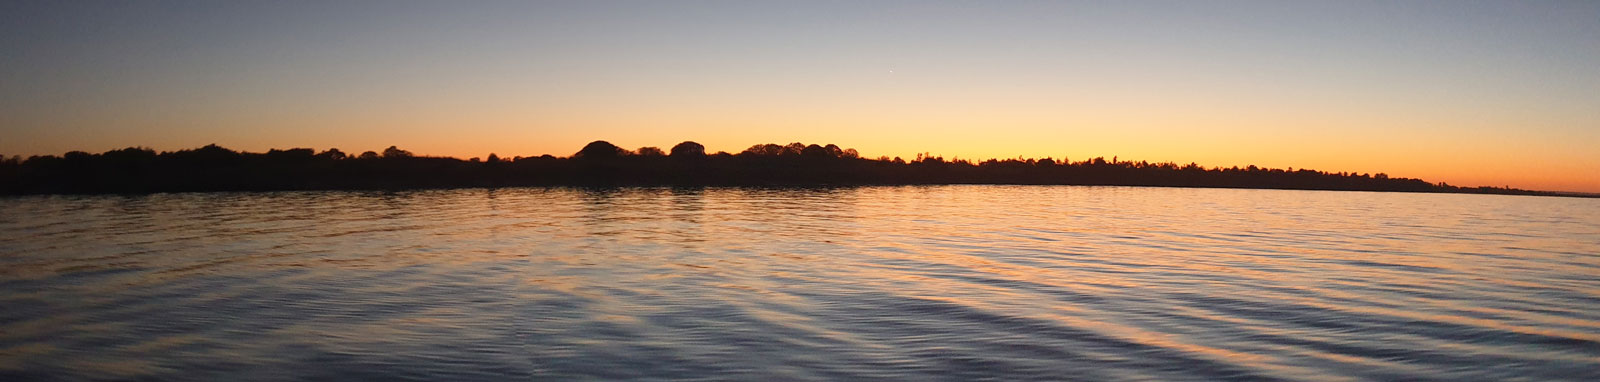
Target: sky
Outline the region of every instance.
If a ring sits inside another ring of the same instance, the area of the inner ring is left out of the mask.
[[[835,143],[868,156],[912,157],[924,152],[951,158],[1104,158],[1390,174],[1458,185],[1600,192],[1600,1],[952,1],[580,1],[571,2],[311,1],[5,1],[0,9],[0,154],[28,156],[140,146],[165,151],[215,144],[246,151],[299,147],[357,152],[395,146],[420,154],[457,157],[569,155],[595,139],[631,148],[697,141],[712,151],[737,152],[758,143]]]

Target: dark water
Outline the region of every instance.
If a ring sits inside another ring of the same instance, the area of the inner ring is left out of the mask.
[[[823,189],[518,189],[351,193],[238,193],[0,199],[0,380],[150,379],[155,380],[619,380],[1600,380],[1600,200],[1543,197],[1157,188],[955,186]]]

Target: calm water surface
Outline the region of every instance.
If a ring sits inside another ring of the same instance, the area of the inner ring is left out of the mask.
[[[1164,188],[953,186],[819,189],[517,189],[386,192],[232,193],[0,198],[0,380],[617,380],[1600,380],[1600,200],[1544,197]]]

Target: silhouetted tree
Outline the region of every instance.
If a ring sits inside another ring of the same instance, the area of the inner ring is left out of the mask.
[[[621,157],[627,155],[627,151],[606,141],[600,140],[589,143],[578,152],[572,156],[576,159],[604,159]]]
[[[750,147],[738,154],[740,155],[763,156],[776,156],[784,154],[784,147],[774,144],[758,144]]]
[[[802,156],[817,158],[836,157],[826,149],[821,146],[814,144],[810,145],[806,146],[801,150]]]
[[[685,141],[673,146],[670,150],[670,156],[676,158],[701,158],[706,156],[705,147],[698,143],[690,141]]]
[[[645,157],[662,157],[666,155],[660,148],[654,147],[642,147],[636,151],[637,155]]]
[[[109,151],[101,155],[106,159],[116,161],[144,161],[156,159],[157,155],[155,151],[147,148],[130,147],[122,149]]]
[[[198,163],[204,162],[217,163],[230,162],[240,158],[240,154],[231,150],[222,147],[215,144],[211,144],[200,148],[191,150],[181,150],[175,153],[174,157],[180,160]]]
[[[273,149],[263,153],[236,152],[213,144],[201,148],[158,153],[148,148],[126,148],[95,154],[76,150],[60,156],[0,157],[0,194],[285,190],[308,189],[373,189],[577,185],[761,185],[955,184],[959,183],[1116,185],[1488,193],[1550,195],[1555,194],[1496,187],[1465,188],[1378,173],[1332,173],[1303,169],[1282,170],[1253,166],[1221,168],[1168,162],[1122,161],[1115,155],[1109,163],[1101,156],[1078,162],[1048,158],[991,159],[979,162],[957,158],[949,160],[923,152],[909,163],[900,158],[861,159],[855,151],[830,144],[758,144],[736,155],[720,152],[707,156],[702,145],[687,140],[671,148],[671,157],[697,160],[659,160],[665,153],[654,147],[641,148],[637,157],[605,141],[595,141],[567,159],[546,155],[506,160],[491,152],[485,162],[439,157],[417,157],[392,145],[381,153],[366,151],[351,161],[337,148],[314,154],[312,149]]]
[[[411,152],[397,148],[396,146],[391,146],[387,148],[382,152],[382,158],[408,158],[414,156]]]
[[[269,157],[273,157],[280,160],[288,159],[297,160],[305,160],[314,158],[315,155],[313,150],[308,148],[294,148],[286,150],[271,149],[265,154]]]
[[[343,152],[336,148],[332,148],[316,155],[320,159],[335,160],[339,160],[346,159],[347,155]]]

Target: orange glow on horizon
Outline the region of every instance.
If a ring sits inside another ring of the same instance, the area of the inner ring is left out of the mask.
[[[439,11],[371,18],[364,23],[313,23],[326,15],[285,8],[255,40],[197,30],[153,30],[137,35],[100,36],[88,28],[54,28],[67,37],[100,38],[78,56],[61,55],[50,40],[18,45],[20,60],[0,103],[0,154],[29,156],[141,146],[170,151],[215,143],[237,150],[307,147],[357,153],[395,145],[419,154],[457,157],[570,155],[592,140],[605,140],[629,149],[697,141],[712,151],[737,152],[757,143],[832,143],[857,150],[865,157],[914,157],[918,152],[963,159],[1049,157],[1079,160],[1100,156],[1128,160],[1386,174],[1459,185],[1600,193],[1600,114],[1596,114],[1596,51],[1569,48],[1594,39],[1592,12],[1577,4],[1531,6],[1477,5],[1482,14],[1543,22],[1489,25],[1430,11],[1407,23],[1371,17],[1421,5],[1286,5],[1281,9],[1210,7],[1192,10],[1051,3],[966,11],[935,4],[907,5],[905,11],[941,15],[950,25],[889,16],[900,12],[809,12],[807,7],[854,9],[844,5],[750,5],[737,17],[712,17],[719,23],[701,23],[597,4],[537,4],[495,8],[424,6]],[[1302,28],[1274,30],[1306,8],[1348,8],[1340,20],[1303,20]],[[412,16],[451,12],[473,15],[420,29]],[[132,42],[171,50],[133,56],[122,49]],[[182,11],[146,25],[191,26]],[[710,15],[731,10],[686,5],[684,13]],[[309,23],[303,31],[276,22],[293,19]],[[229,14],[244,23],[263,13]],[[107,12],[112,21],[142,16]],[[27,18],[48,24],[63,18]]]

